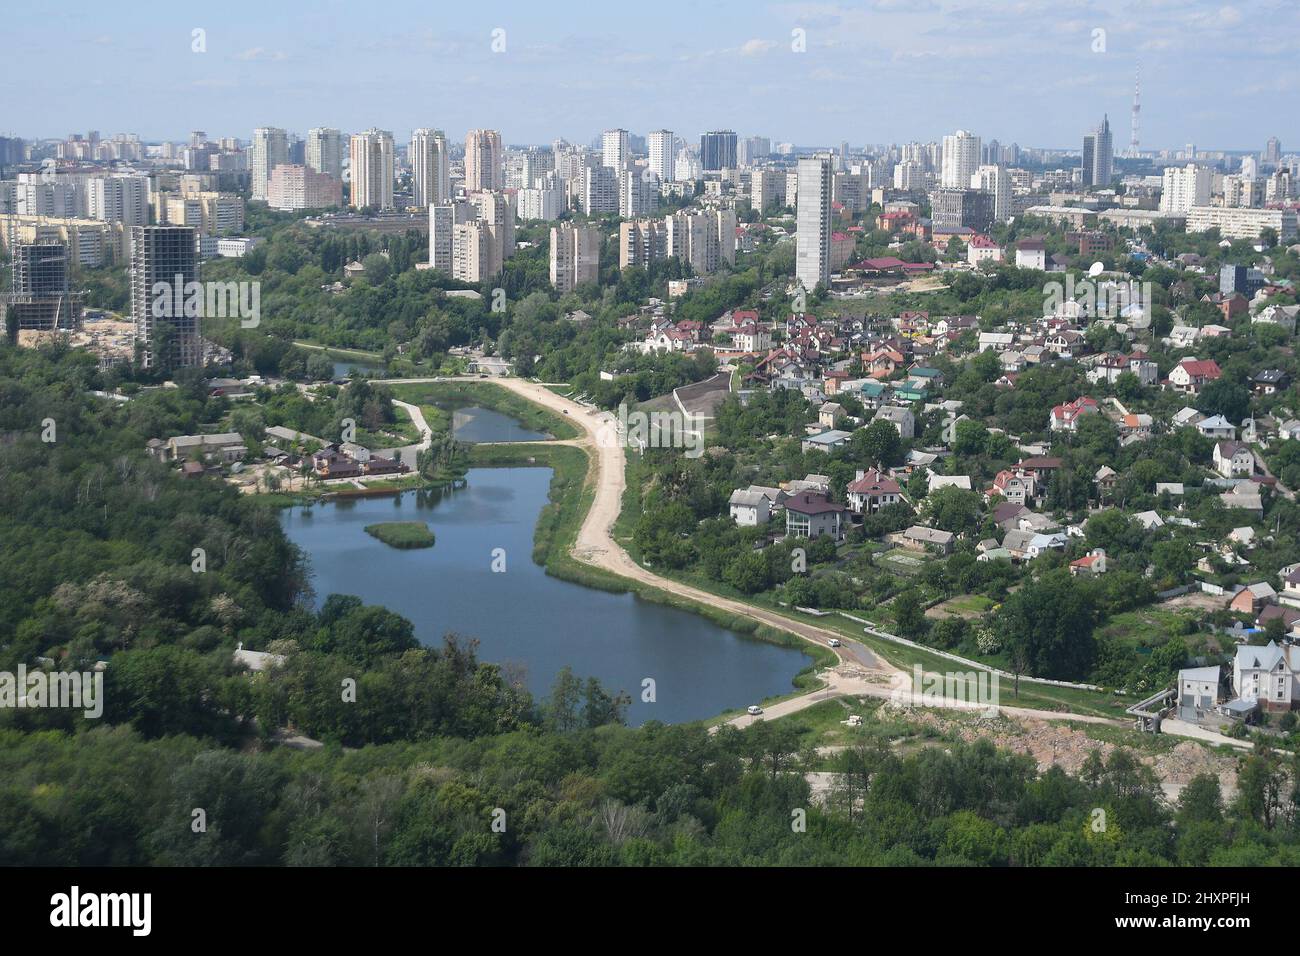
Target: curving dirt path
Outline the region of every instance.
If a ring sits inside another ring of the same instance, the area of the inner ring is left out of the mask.
[[[830,629],[717,595],[659,575],[639,565],[613,537],[613,526],[620,512],[625,486],[625,447],[616,438],[614,415],[573,402],[538,383],[515,378],[493,378],[489,381],[567,418],[583,431],[582,437],[561,442],[586,449],[592,462],[587,481],[595,488],[594,501],[579,530],[571,555],[577,560],[649,586],[771,626],[831,650],[838,658],[837,665],[819,674],[826,686],[770,705],[759,718],[743,715],[715,722],[714,729],[724,723],[744,727],[758,719],[781,717],[843,695],[888,697],[912,703],[911,674],[893,666],[860,643]],[[1010,715],[1124,725],[1125,721],[1080,714],[1005,707],[1001,709]],[[386,380],[391,384],[452,381],[483,382],[475,377]],[[966,710],[969,705],[954,701],[951,706]],[[829,642],[835,638],[841,646],[831,648]]]

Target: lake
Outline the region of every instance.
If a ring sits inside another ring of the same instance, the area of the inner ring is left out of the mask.
[[[510,416],[488,409],[474,406],[447,409],[452,413],[453,436],[459,441],[470,443],[509,442],[524,442],[545,440],[553,437],[548,434],[527,429]]]
[[[535,523],[548,498],[551,469],[542,467],[471,469],[463,489],[409,492],[393,498],[362,498],[284,509],[281,520],[288,536],[308,553],[318,605],[331,593],[355,594],[369,604],[381,604],[411,619],[422,643],[436,646],[448,630],[479,639],[479,657],[520,673],[534,696],[548,695],[556,674],[567,664],[580,677],[596,676],[609,691],[626,691],[633,699],[627,718],[633,726],[655,718],[668,723],[696,720],[793,690],[792,679],[808,660],[799,650],[756,641],[717,626],[698,615],[640,600],[631,594],[612,594],[550,577],[531,558]],[[395,550],[364,533],[364,525],[389,520],[425,520],[438,537],[429,549]],[[655,702],[642,702],[642,683],[647,678],[655,680]],[[506,571],[492,571],[493,551],[504,549]]]

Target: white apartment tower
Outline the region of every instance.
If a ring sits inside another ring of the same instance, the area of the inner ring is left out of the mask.
[[[674,134],[671,130],[661,129],[650,132],[647,136],[647,143],[649,155],[649,168],[663,183],[674,179],[676,155]]]
[[[440,129],[420,128],[413,131],[408,157],[412,169],[413,201],[416,206],[431,206],[449,200],[449,164],[446,138]]]
[[[119,222],[129,227],[149,225],[149,180],[147,176],[127,175],[114,175],[89,179],[89,208],[90,218],[110,222]]]
[[[382,210],[392,210],[394,206],[393,192],[394,172],[394,140],[391,132],[373,128],[364,132],[352,135],[350,142],[350,179],[351,185],[350,206],[359,209],[371,207]]]
[[[1185,214],[1194,206],[1204,206],[1209,204],[1213,174],[1209,169],[1195,164],[1189,164],[1182,168],[1166,167],[1163,172],[1162,193],[1160,203],[1160,211],[1166,213]]]
[[[620,128],[604,131],[602,135],[602,165],[621,173],[629,161],[628,131]]]
[[[308,168],[319,174],[329,175],[341,183],[343,178],[343,149],[342,136],[339,130],[332,128],[314,128],[309,130],[305,146],[305,163]]]
[[[796,223],[796,278],[805,290],[812,291],[819,283],[830,284],[831,192],[832,173],[830,160],[822,157],[799,159]]]
[[[971,180],[980,165],[981,142],[980,138],[964,130],[958,130],[955,134],[944,137],[941,166],[941,186],[945,188],[969,189]]]
[[[251,199],[266,201],[271,170],[277,165],[288,163],[288,144],[285,130],[271,127],[256,128],[253,133],[251,152]]]

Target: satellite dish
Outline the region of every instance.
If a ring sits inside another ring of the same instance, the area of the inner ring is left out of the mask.
[[[1088,274],[1091,277],[1098,277],[1104,270],[1104,265],[1099,261],[1093,263],[1089,269]]]

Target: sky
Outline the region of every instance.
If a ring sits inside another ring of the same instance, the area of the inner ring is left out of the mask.
[[[377,125],[405,140],[414,126],[440,127],[454,140],[473,127],[499,128],[506,143],[587,142],[604,128],[623,127],[637,134],[665,127],[692,141],[704,130],[725,128],[804,146],[930,141],[961,127],[1008,145],[1078,148],[1084,133],[1109,113],[1116,153],[1128,146],[1135,71],[1142,67],[1142,148],[1261,149],[1272,134],[1290,151],[1299,145],[1300,0],[865,0],[841,3],[764,3],[759,0],[659,0],[653,3],[540,0],[507,3],[388,0],[226,0],[187,11],[173,0],[128,0],[128,4],[74,0],[57,4],[17,4],[6,10],[0,69],[0,134],[60,138],[74,131],[133,132],[148,140],[183,140],[191,129],[248,139],[254,126],[280,126],[302,135],[313,126],[333,126],[348,132]]]

